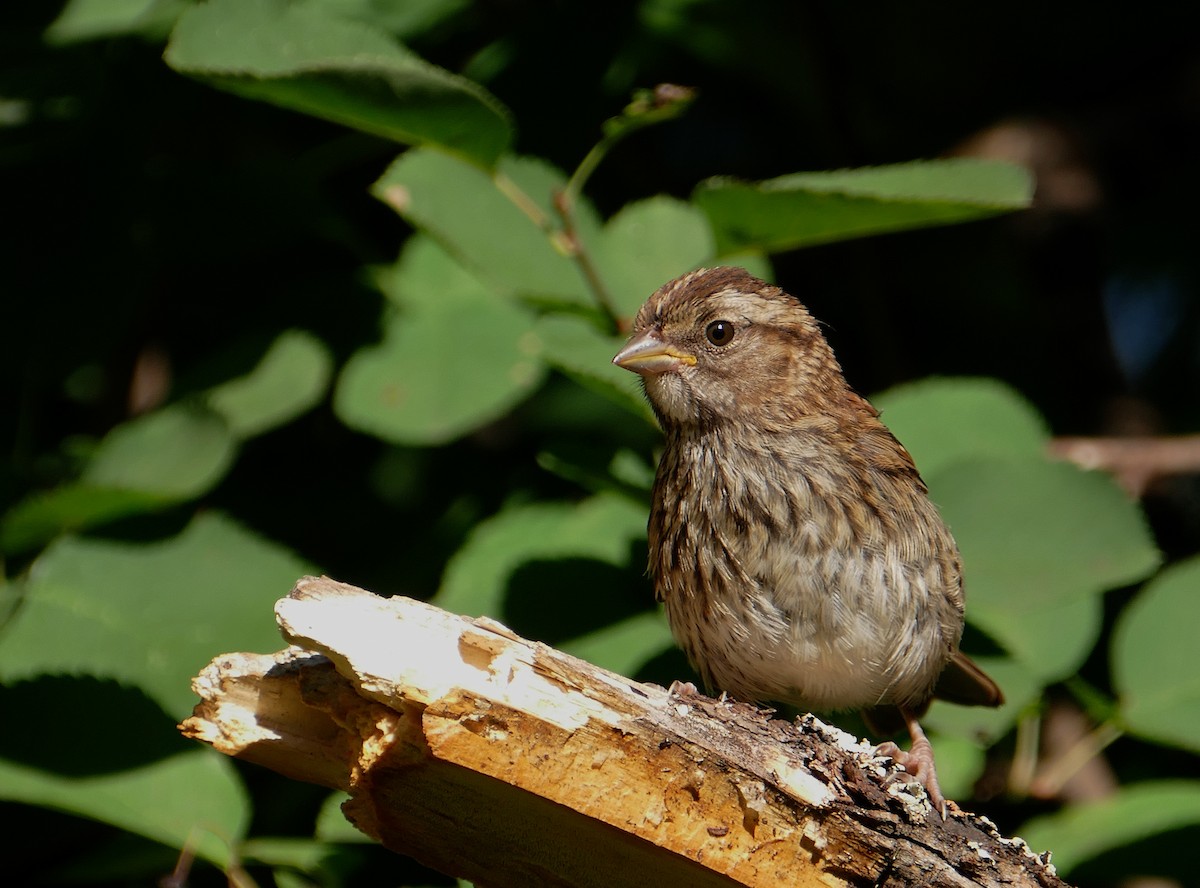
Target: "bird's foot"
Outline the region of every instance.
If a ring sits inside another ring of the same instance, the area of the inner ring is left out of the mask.
[[[937,777],[932,746],[928,739],[912,714],[904,710],[904,714],[912,739],[909,751],[903,750],[893,742],[882,743],[878,748],[880,754],[890,757],[918,782],[924,787],[932,807],[939,813],[943,821],[946,819],[947,802],[940,789]]]

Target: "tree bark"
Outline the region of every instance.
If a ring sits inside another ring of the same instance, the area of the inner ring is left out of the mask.
[[[202,700],[180,729],[219,750],[297,779],[347,791],[344,813],[359,829],[394,850],[482,886],[904,886],[1061,886],[1047,855],[1037,856],[1020,839],[1004,839],[990,822],[951,807],[946,821],[932,812],[922,791],[871,746],[808,716],[788,724],[750,705],[635,682],[519,636],[492,620],[464,618],[407,598],[388,599],[324,578],[304,578],[275,609],[288,649],[272,655],[228,654],[216,658],[192,683]]]

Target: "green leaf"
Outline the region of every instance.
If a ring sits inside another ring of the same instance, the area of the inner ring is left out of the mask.
[[[187,715],[196,701],[189,687],[191,678],[217,654],[229,650],[274,651],[280,643],[273,615],[273,603],[287,592],[298,577],[316,572],[292,553],[263,540],[218,513],[198,515],[180,535],[161,542],[136,544],[68,537],[54,544],[32,564],[24,603],[0,639],[0,681],[11,682],[43,674],[70,674],[109,678],[140,688],[176,719]]]
[[[403,40],[423,35],[431,29],[462,16],[471,7],[471,0],[404,0],[400,3],[375,0],[307,0],[308,4],[339,17],[364,21],[381,28]]]
[[[560,649],[589,662],[625,676],[633,675],[651,658],[675,645],[663,611],[657,609],[632,616],[588,634],[558,645]]]
[[[373,26],[328,14],[318,6],[277,0],[211,0],[188,10],[178,21],[165,54],[166,62],[176,70],[238,94],[317,116],[406,144],[436,145],[483,167],[491,167],[512,141],[512,127],[507,113],[497,100],[476,84],[426,62]]]
[[[874,168],[794,174],[755,184],[723,179],[710,179],[697,187],[692,199],[710,218],[720,252],[752,245],[769,252],[881,233],[966,221],[1028,207],[1032,194],[1032,178],[1023,168],[1000,162],[961,158],[914,162]]]
[[[174,23],[187,6],[186,0],[68,0],[55,19],[47,28],[43,35],[46,43],[56,46],[123,35],[137,35],[156,42],[165,38]]]
[[[1166,569],[1146,585],[1121,615],[1114,632],[1112,648],[1114,685],[1118,691],[1125,727],[1143,737],[1200,752],[1200,673],[1195,662],[1196,628],[1200,623],[1200,557],[1194,557]]]
[[[29,550],[63,533],[89,528],[124,516],[149,511],[201,495],[211,489],[224,476],[233,461],[236,445],[224,420],[212,411],[180,403],[116,426],[98,445],[78,482],[34,495],[11,510],[0,524],[0,548],[11,553]]]
[[[0,549],[9,554],[19,554],[35,548],[60,535],[102,525],[116,519],[165,507],[175,501],[160,495],[141,491],[98,488],[80,484],[69,484],[52,490],[35,494],[18,504],[0,519]]]
[[[989,745],[1004,735],[1026,709],[1041,697],[1045,681],[1016,660],[1006,657],[972,656],[973,660],[1000,686],[1005,696],[1005,703],[997,709],[963,706],[936,700],[922,720],[922,724],[943,734],[967,740],[974,744],[983,743]],[[938,755],[940,773],[941,746],[935,743]],[[970,614],[970,603],[968,599],[968,614]]]
[[[176,755],[133,770],[87,777],[64,777],[0,759],[0,798],[63,811],[107,823],[178,849],[187,847],[200,857],[226,869],[236,858],[235,850],[246,832],[250,817],[250,806],[246,791],[230,760],[205,749]]]
[[[1163,780],[1145,782],[1122,787],[1113,795],[1101,801],[1070,806],[1057,813],[1035,818],[1022,826],[1019,832],[1035,852],[1051,850],[1053,862],[1060,873],[1069,873],[1080,865],[1112,849],[1120,848],[1168,831],[1200,823],[1200,780]]]
[[[931,475],[953,462],[967,458],[1008,457],[1032,457],[1044,454],[1050,434],[1037,411],[1015,391],[997,380],[984,378],[933,378],[892,388],[871,398],[886,424],[909,451],[923,475]]]
[[[663,284],[686,272],[709,263],[714,254],[713,236],[706,217],[694,206],[672,198],[660,196],[626,205],[608,221],[596,250],[596,259],[618,313],[631,319],[649,296]]]
[[[406,311],[415,311],[428,307],[468,311],[483,298],[500,295],[499,291],[491,291],[483,285],[478,275],[472,272],[429,235],[418,232],[406,240],[398,260],[391,266],[380,270],[377,276],[379,285],[392,304]]]
[[[956,461],[928,476],[931,493],[962,549],[969,618],[1021,660],[1026,667],[1047,680],[1057,680],[1074,671],[1090,649],[1100,625],[1100,592],[1141,579],[1158,564],[1159,555],[1139,510],[1109,477],[1037,458]]]
[[[548,230],[556,227],[559,220],[553,208],[553,194],[566,184],[563,175],[545,162],[530,158],[503,157],[494,177],[454,158],[432,151],[409,151],[397,160],[372,187],[372,193],[399,213],[408,223],[432,236],[465,267],[498,292],[543,302],[593,306],[593,299],[575,262],[561,249],[556,249]],[[588,244],[597,241],[600,223],[586,201],[577,202],[575,212],[581,236]]]
[[[254,369],[248,374],[213,388],[206,395],[207,404],[225,420],[233,435],[239,439],[246,439],[287,423],[319,403],[328,387],[332,369],[332,358],[323,343],[312,334],[299,330],[288,330],[278,337]]]
[[[314,836],[324,842],[370,843],[374,841],[351,824],[342,811],[342,804],[349,799],[349,794],[338,791],[328,796],[322,804],[318,814]]]
[[[563,314],[548,314],[539,319],[535,328],[544,359],[556,368],[586,387],[626,408],[648,422],[654,423],[653,414],[644,396],[637,375],[612,364],[612,359],[625,343],[626,337],[614,337],[601,332],[593,323],[582,317]]]
[[[334,410],[346,425],[395,443],[428,445],[450,441],[504,414],[540,385],[545,374],[533,315],[521,306],[505,301],[457,266],[456,262],[427,242],[419,243],[416,256],[407,251],[389,285],[394,297],[404,303],[404,310],[390,314],[382,343],[356,351],[344,368],[335,391]],[[441,269],[450,285],[443,288]]]
[[[595,559],[620,567],[627,565],[631,543],[645,535],[646,509],[622,497],[611,494],[600,494],[580,503],[539,503],[510,507],[478,526],[447,565],[442,585],[432,602],[451,612],[477,616],[502,617],[505,586],[513,571],[529,560],[578,557]]]
[[[143,491],[178,500],[194,497],[210,489],[226,472],[233,459],[235,446],[225,422],[215,413],[188,405],[173,405],[116,426],[100,443],[83,473],[81,480],[87,486]]]
[[[247,840],[240,849],[243,861],[275,867],[285,867],[309,874],[318,874],[324,871],[335,870],[340,849],[328,842],[299,837],[258,837]]]

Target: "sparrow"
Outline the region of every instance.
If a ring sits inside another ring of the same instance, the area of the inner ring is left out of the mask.
[[[966,705],[999,706],[1004,700],[998,685],[958,649],[965,621],[961,554],[907,451],[884,425],[877,410],[850,387],[817,322],[797,298],[735,266],[692,271],[660,287],[637,312],[631,337],[612,362],[639,375],[665,436],[648,523],[649,571],[675,637],[708,687],[748,702],[776,701],[819,712],[860,709],[873,729],[906,726],[912,742],[907,753],[891,742],[879,747],[925,787],[929,800],[944,819],[947,805],[938,783],[932,747],[918,721],[934,697]]]

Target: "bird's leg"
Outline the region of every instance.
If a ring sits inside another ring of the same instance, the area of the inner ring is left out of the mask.
[[[919,724],[915,714],[904,706],[899,708],[912,740],[909,751],[902,750],[893,742],[882,743],[878,748],[881,753],[890,757],[923,785],[933,808],[946,820],[946,800],[941,791],[937,779],[932,746]]]
[[[689,681],[674,680],[668,690],[669,697],[676,697],[693,695],[697,695],[700,693],[695,684]]]

